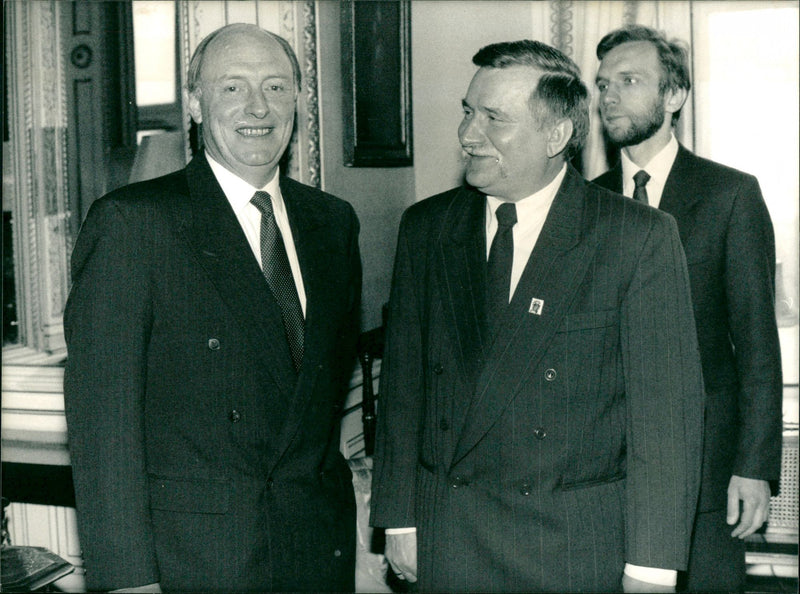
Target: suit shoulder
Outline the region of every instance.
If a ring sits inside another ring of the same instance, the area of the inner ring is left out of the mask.
[[[749,182],[747,183],[757,182],[756,177],[751,174],[721,163],[700,156],[687,150],[686,157],[691,163],[691,167],[695,171],[711,177],[709,181],[726,183],[736,182],[740,183]]]
[[[613,189],[619,186],[619,170],[615,167],[611,169],[590,181],[592,183],[608,189]]]
[[[156,178],[125,185],[109,192],[92,204],[91,210],[106,210],[112,207],[121,208],[127,210],[136,210],[148,204],[156,204],[173,198],[177,195],[188,195],[188,184],[186,178],[185,170],[181,170]]]
[[[677,229],[676,222],[671,214],[636,201],[608,189],[593,182],[587,182],[587,199],[590,206],[595,210],[598,221],[603,221],[609,225],[618,225],[623,221],[629,231],[638,228],[646,232],[654,228],[663,226]]]
[[[346,216],[356,218],[355,210],[348,201],[334,195],[285,176],[281,176],[280,181],[281,190],[285,195],[290,194],[309,204],[312,208],[334,216]]]
[[[456,187],[441,193],[426,198],[408,207],[403,216],[404,220],[408,219],[417,222],[427,219],[435,219],[444,215],[450,208],[454,201],[465,193],[470,191],[462,187]]]

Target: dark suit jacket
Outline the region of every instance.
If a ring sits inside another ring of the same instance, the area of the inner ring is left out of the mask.
[[[699,511],[723,510],[727,504],[727,488],[731,475],[774,481],[780,477],[782,379],[780,349],[774,308],[775,246],[772,224],[756,178],[697,156],[681,146],[666,183],[659,208],[673,216],[677,222],[687,261],[706,391],[705,449]],[[619,193],[622,189],[622,170],[620,164],[594,181]]]
[[[381,395],[372,506],[372,524],[387,527],[417,526],[420,585],[434,591],[619,591],[624,562],[664,568],[685,568],[699,478],[702,423],[702,381],[684,257],[672,218],[589,184],[569,167],[495,341],[486,334],[482,299],[485,289],[485,196],[469,188],[454,189],[408,208],[400,228],[381,381]],[[533,298],[544,301],[538,316],[528,312]]]
[[[338,450],[338,418],[353,363],[361,280],[357,217],[347,203],[283,177],[280,182],[295,241],[307,296],[305,352],[299,375],[293,369],[279,309],[238,222],[202,153],[182,171],[115,191],[93,204],[73,252],[73,286],[64,316],[68,350],[65,380],[65,399],[81,541],[90,588],[106,589],[160,582],[163,588],[186,591],[234,590],[344,590],[353,588],[355,513],[350,473]]]

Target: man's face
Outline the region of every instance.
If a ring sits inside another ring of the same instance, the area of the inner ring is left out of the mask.
[[[608,52],[601,62],[596,79],[596,84],[600,94],[599,108],[604,127],[609,138],[616,144],[622,147],[638,145],[651,137],[664,126],[667,115],[664,96],[659,89],[659,83],[662,71],[656,49],[652,44],[646,41],[635,41],[621,44]]]
[[[223,34],[212,41],[206,50],[200,74],[198,89],[190,95],[189,108],[194,121],[203,124],[203,138],[206,149],[213,158],[253,186],[261,187],[271,178],[291,138],[295,110],[296,90],[291,62],[281,46],[272,38],[257,31],[240,30]]]
[[[547,178],[555,165],[547,155],[547,145],[551,126],[537,119],[531,109],[529,99],[541,75],[541,71],[529,66],[512,66],[505,68],[481,67],[473,78],[463,103],[464,116],[458,130],[459,139],[466,163],[466,179],[469,184],[487,194],[509,201],[515,201],[526,197],[542,188],[553,178]],[[555,168],[562,166],[560,161]]]

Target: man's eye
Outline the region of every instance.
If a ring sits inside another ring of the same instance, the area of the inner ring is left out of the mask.
[[[264,92],[275,94],[283,94],[287,92],[287,86],[282,83],[272,83],[264,85]]]
[[[608,84],[606,83],[597,83],[597,85],[596,85],[599,91],[604,92],[607,90],[608,86]]]
[[[638,79],[634,77],[626,77],[625,76],[624,81],[626,85],[633,85],[638,83]]]
[[[238,91],[238,87],[235,85],[227,85],[224,90],[229,93],[233,93],[237,91]]]

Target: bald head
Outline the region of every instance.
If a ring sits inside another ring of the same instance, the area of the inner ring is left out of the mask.
[[[255,38],[265,37],[277,43],[286,55],[291,65],[294,77],[295,89],[299,92],[301,81],[301,71],[297,57],[292,47],[284,38],[263,29],[254,24],[240,23],[234,23],[222,27],[207,35],[197,46],[190,61],[187,76],[187,88],[190,93],[196,91],[199,84],[204,61],[210,46],[220,43],[226,43],[231,37],[238,38],[251,36]]]

